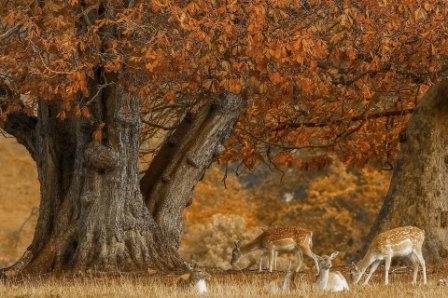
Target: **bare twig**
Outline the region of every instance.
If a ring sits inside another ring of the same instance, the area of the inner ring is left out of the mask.
[[[0,40],[3,40],[7,38],[12,35],[12,34],[18,30],[23,23],[24,22],[20,22],[18,23],[13,27],[9,29],[9,30],[4,33],[0,35]]]

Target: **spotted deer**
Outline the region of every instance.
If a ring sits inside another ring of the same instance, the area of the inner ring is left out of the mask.
[[[266,230],[254,240],[241,247],[240,241],[235,241],[232,253],[231,265],[234,266],[241,258],[254,251],[259,250],[263,251],[263,256],[267,254],[268,256],[269,271],[272,272],[276,259],[277,253],[288,252],[292,252],[297,256],[298,263],[295,271],[298,272],[302,266],[303,258],[303,253],[314,260],[317,272],[319,272],[316,256],[311,250],[312,242],[312,231],[306,229],[294,227],[275,227]]]
[[[427,284],[426,267],[422,252],[422,247],[425,237],[425,232],[417,227],[409,226],[396,228],[379,234],[372,241],[364,258],[357,263],[359,264],[353,264],[352,278],[354,283],[357,284],[369,266],[372,266],[369,273],[363,284],[366,285],[377,268],[381,261],[385,260],[385,284],[389,284],[388,275],[392,258],[395,257],[408,257],[412,263],[414,268],[413,277],[413,284],[417,283],[417,278],[419,263],[422,267],[423,275],[423,283]]]
[[[316,256],[318,261],[319,269],[319,274],[314,285],[315,289],[333,292],[338,292],[346,290],[349,290],[349,286],[344,276],[339,271],[333,272],[329,272],[332,267],[332,260],[335,259],[339,252],[334,252],[329,256],[323,255],[325,256]]]

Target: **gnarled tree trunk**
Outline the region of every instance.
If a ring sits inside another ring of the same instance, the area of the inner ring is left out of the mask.
[[[448,81],[445,80],[430,89],[419,102],[406,129],[400,136],[401,146],[401,151],[395,167],[389,190],[379,214],[368,238],[367,245],[378,232],[405,225],[413,225],[425,230],[426,238],[424,245],[424,255],[427,260],[434,263],[439,263],[448,259],[448,109]]]
[[[144,199],[141,194],[138,168],[140,129],[139,106],[138,98],[117,85],[100,91],[101,100],[96,101],[92,109],[93,119],[105,123],[101,140],[95,140],[92,135],[99,125],[91,120],[72,118],[61,121],[55,118],[60,109],[50,102],[40,101],[38,116],[24,122],[19,120],[27,115],[14,113],[3,127],[18,138],[28,149],[36,160],[41,188],[41,198],[40,211],[33,242],[19,261],[9,268],[0,270],[5,275],[67,271],[83,271],[90,269],[101,271],[140,271],[149,268],[167,269],[185,266],[177,252],[183,219],[182,214],[189,201],[193,189],[212,160],[223,148],[221,142],[230,134],[243,106],[241,98],[230,94],[223,96],[202,108],[197,115],[188,115],[174,134],[170,136],[150,167],[141,184],[144,191]]]
[[[139,190],[138,169],[140,128],[138,98],[125,91],[119,86],[104,91],[102,95],[104,100],[99,101],[93,110],[95,118],[105,122],[102,141],[94,140],[92,134],[95,127],[89,121],[72,118],[62,121],[55,119],[59,109],[51,103],[40,102],[35,132],[36,140],[34,156],[36,157],[39,179],[41,183],[41,198],[40,211],[33,242],[19,262],[7,270],[8,274],[20,273],[37,273],[67,270],[82,271],[87,269],[131,271],[142,270],[149,267],[166,268],[183,265],[176,252],[168,246],[166,239],[162,238],[158,227],[144,204]]]

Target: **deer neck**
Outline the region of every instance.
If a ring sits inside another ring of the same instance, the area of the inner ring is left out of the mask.
[[[321,289],[325,289],[327,287],[329,276],[330,270],[328,269],[320,269],[319,275],[316,281],[317,286]]]
[[[370,264],[374,261],[374,257],[371,252],[372,251],[368,251],[362,259],[358,262],[356,266],[357,266],[359,271],[363,274],[365,274],[364,273]]]
[[[253,241],[241,247],[241,251],[240,249],[242,255],[245,255],[251,252],[256,250],[261,249],[260,240],[258,238]]]

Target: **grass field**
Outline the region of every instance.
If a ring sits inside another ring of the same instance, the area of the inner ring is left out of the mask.
[[[396,297],[434,297],[441,298],[447,296],[448,286],[438,286],[438,280],[447,276],[445,271],[431,269],[428,273],[428,285],[410,285],[411,274],[409,270],[396,270],[390,276],[391,284],[387,286],[382,285],[383,273],[379,272],[375,274],[373,280],[369,286],[351,286],[350,291],[342,293],[329,293],[316,291],[310,286],[313,279],[313,273],[300,273],[295,276],[292,290],[287,294],[275,295],[268,292],[268,284],[272,281],[278,281],[282,279],[283,273],[231,272],[212,272],[212,278],[209,284],[209,292],[202,297],[290,297],[361,297],[365,298]],[[0,297],[195,297],[200,296],[191,288],[182,288],[176,285],[176,275],[161,275],[157,274],[121,275],[116,275],[80,277],[45,277],[0,284]],[[347,269],[342,267],[344,274],[348,277]]]

